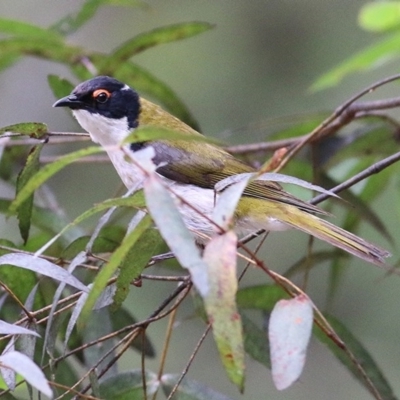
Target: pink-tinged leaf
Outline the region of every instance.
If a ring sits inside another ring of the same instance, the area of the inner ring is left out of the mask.
[[[204,260],[207,265],[207,271],[209,291],[206,296],[203,296],[205,306],[209,321],[212,325],[213,333],[220,355],[221,359],[229,378],[238,386],[239,390],[243,390],[244,380],[244,372],[245,366],[244,357],[243,334],[242,330],[241,319],[236,306],[237,279],[236,272],[236,254],[237,238],[233,231],[229,231],[222,235],[213,237],[204,250]]]
[[[0,363],[3,368],[9,368],[13,370],[19,374],[31,385],[48,397],[53,399],[53,394],[45,376],[39,366],[34,363],[30,358],[23,354],[19,352],[15,351],[11,351],[7,353],[0,356]]]
[[[306,355],[306,350],[311,336],[313,319],[313,312],[312,303],[306,295],[301,295],[289,300],[280,300],[275,306],[270,316],[269,329],[270,354],[271,358],[272,374],[273,380],[277,389],[282,390],[287,388],[299,378],[304,367]]]
[[[76,278],[61,267],[44,259],[27,254],[17,253],[10,253],[0,257],[0,266],[9,264],[36,272],[67,284],[85,292],[88,291],[87,287]]]

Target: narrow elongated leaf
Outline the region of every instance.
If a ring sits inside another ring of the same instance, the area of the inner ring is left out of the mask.
[[[109,400],[144,400],[143,381],[143,372],[140,370],[133,370],[120,373],[102,381],[100,384],[100,392],[101,398]],[[145,371],[144,376],[146,384],[146,392],[148,397],[154,395],[160,385],[156,374],[150,371]]]
[[[144,184],[144,191],[148,208],[162,236],[174,254],[181,265],[189,270],[193,282],[199,292],[203,297],[207,296],[209,289],[209,285],[207,273],[207,265],[201,258],[199,250],[196,246],[193,234],[188,230],[183,221],[181,215],[177,209],[170,194],[155,174],[151,174],[146,180]]]
[[[10,34],[15,36],[19,36],[34,37],[37,39],[47,39],[50,35],[53,40],[62,40],[61,36],[58,36],[55,32],[51,32],[47,29],[39,27],[39,26],[16,20],[10,19],[0,18],[0,32]]]
[[[124,43],[108,56],[104,63],[100,68],[99,74],[109,74],[115,71],[119,66],[127,61],[133,56],[148,49],[157,45],[184,39],[193,36],[211,29],[213,25],[203,22],[186,22],[157,28],[151,31],[140,34]]]
[[[184,378],[178,387],[176,393],[171,400],[232,400],[233,399],[223,394],[218,392],[207,386],[197,381],[190,379]],[[166,396],[170,396],[169,395],[177,382],[180,376],[177,374],[166,374],[162,376],[161,383],[163,391]]]
[[[164,242],[163,241],[158,231],[149,226],[138,239],[125,256],[120,265],[120,272],[116,281],[117,289],[114,298],[114,305],[112,306],[113,310],[120,307],[129,293],[129,288],[133,279],[138,277],[146,266],[153,255],[158,254]]]
[[[209,321],[212,323],[213,335],[219,351],[221,359],[230,380],[238,386],[239,390],[243,391],[244,383],[244,370],[245,366],[244,359],[243,337],[241,321],[240,315],[237,310],[235,300],[237,288],[236,265],[236,258],[237,238],[233,231],[229,231],[222,235],[213,237],[204,250],[204,260],[207,265],[207,272],[209,284],[209,289],[207,295],[203,297],[204,302]]]
[[[305,363],[306,351],[311,336],[313,320],[313,310],[311,301],[305,295],[301,295],[289,300],[282,300],[277,303],[271,314],[269,324],[269,337],[272,371],[272,377],[275,385],[278,390],[282,390],[287,388],[293,384],[300,376]]]
[[[380,2],[368,3],[362,6],[358,16],[358,22],[361,27],[366,30],[376,32],[380,32],[387,31],[400,26],[400,5],[398,1],[382,1]]]
[[[0,334],[8,335],[8,334],[12,335],[23,334],[27,334],[37,336],[41,337],[40,336],[40,335],[36,333],[37,332],[22,327],[17,325],[7,323],[7,322],[0,320]]]
[[[314,91],[325,89],[336,85],[346,76],[353,72],[366,70],[374,68],[376,66],[381,66],[383,61],[387,62],[388,61],[400,57],[400,33],[397,32],[359,52],[345,61],[341,64],[325,74],[318,78],[311,88]]]
[[[17,179],[16,192],[16,196],[20,192],[28,181],[36,174],[40,167],[39,159],[43,144],[33,147],[29,154],[26,162],[23,168],[19,174]],[[21,236],[26,244],[28,239],[30,230],[34,196],[32,194],[18,207],[17,212],[17,216],[19,223],[19,228]]]
[[[14,214],[27,198],[32,195],[37,188],[66,166],[83,157],[103,151],[100,147],[89,147],[74,152],[61,157],[52,163],[46,165],[33,176],[29,180],[19,192],[10,207],[10,212]]]
[[[87,319],[99,296],[106,286],[108,281],[122,263],[132,247],[137,241],[146,229],[151,225],[152,221],[150,216],[146,215],[134,230],[127,235],[119,247],[114,252],[111,256],[108,262],[101,270],[98,274],[89,293],[89,295],[83,308],[79,320],[82,327],[83,327]]]
[[[30,136],[31,138],[40,139],[44,137],[48,132],[48,128],[46,124],[38,122],[29,122],[23,123],[15,124],[4,127],[0,129],[0,135],[6,133],[17,133]]]
[[[354,356],[357,361],[363,368],[367,376],[379,393],[382,399],[387,400],[395,400],[398,398],[393,391],[387,380],[376,362],[371,355],[363,345],[351,332],[344,324],[334,317],[330,315],[325,315],[325,316],[332,327]],[[361,375],[354,363],[342,349],[337,346],[326,334],[316,327],[314,330],[316,337],[322,342],[327,345],[334,355],[353,375],[359,382],[369,390],[371,389],[366,383],[365,379]]]
[[[53,398],[53,394],[45,376],[39,367],[29,358],[25,355],[19,352],[15,351],[11,351],[0,356],[0,363],[3,367],[7,367],[13,370],[19,374],[31,385],[51,399]]]
[[[74,33],[94,16],[98,9],[104,2],[104,0],[86,0],[78,11],[72,14],[67,15],[53,25],[50,29],[55,32],[57,32],[62,35],[68,35]]]
[[[15,37],[3,40],[0,41],[0,54],[15,56],[16,54],[34,56],[58,62],[75,65],[77,59],[84,56],[80,48],[69,46],[64,41],[54,40],[50,35],[45,39],[39,40],[33,37]]]
[[[11,253],[1,256],[0,257],[0,266],[9,264],[36,272],[67,284],[85,292],[87,291],[87,287],[61,267],[44,259],[27,254],[15,253]]]
[[[75,227],[86,219],[104,210],[117,206],[124,206],[138,208],[143,208],[145,204],[143,193],[142,191],[138,191],[132,196],[127,198],[125,197],[113,199],[110,199],[96,205],[83,213],[70,223],[66,225],[49,241],[40,249],[36,253],[37,255],[41,254],[49,247],[59,238],[67,232],[71,228]]]

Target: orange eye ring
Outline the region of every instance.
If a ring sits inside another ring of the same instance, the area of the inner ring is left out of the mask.
[[[100,103],[104,103],[111,97],[111,93],[108,91],[104,89],[98,89],[93,92],[92,96],[96,101]]]

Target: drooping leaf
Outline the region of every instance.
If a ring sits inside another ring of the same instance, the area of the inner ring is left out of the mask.
[[[233,400],[229,397],[212,389],[212,388],[192,379],[184,378],[179,385],[175,395],[170,400]],[[163,391],[165,396],[169,396],[172,390],[180,377],[178,374],[166,374],[162,376],[161,383]]]
[[[202,296],[203,298],[208,318],[212,325],[213,335],[219,351],[220,357],[228,376],[233,383],[237,385],[241,392],[244,387],[244,373],[245,365],[244,358],[243,337],[241,319],[237,309],[235,300],[237,288],[236,265],[236,258],[237,238],[233,231],[229,231],[224,234],[212,238],[205,248],[203,256],[207,266],[207,272],[209,287],[207,294]]]
[[[268,331],[270,348],[272,372],[272,377],[275,385],[278,390],[284,390],[293,384],[300,376],[304,366],[306,357],[306,350],[312,333],[313,317],[313,309],[311,301],[304,295],[300,295],[290,300],[281,300],[277,303],[272,312],[270,317]]]
[[[100,392],[101,398],[109,400],[141,400],[144,398],[143,383],[143,372],[140,370],[134,370],[119,373],[118,374],[103,380],[100,384]],[[145,371],[144,376],[146,384],[146,390],[147,396],[153,396],[159,387],[159,382],[156,374],[150,371]]]
[[[203,22],[184,22],[186,23],[181,23],[157,28],[148,32],[142,33],[134,37],[121,45],[106,58],[104,63],[99,67],[99,75],[108,75],[113,73],[119,66],[127,61],[133,56],[150,48],[158,45],[191,37],[211,29],[213,25]]]
[[[396,400],[397,398],[381,370],[371,355],[359,340],[350,332],[346,326],[333,316],[329,315],[325,315],[329,323],[354,356],[357,362],[361,365],[367,376],[374,386],[383,400]],[[317,327],[314,328],[314,333],[319,340],[328,346],[334,355],[368,391],[370,388],[361,374],[348,355],[323,332]]]
[[[183,221],[181,215],[177,209],[173,200],[170,194],[155,174],[151,174],[146,180],[144,184],[144,190],[147,206],[163,238],[178,260],[181,266],[189,270],[193,282],[199,292],[202,296],[206,296],[209,290],[209,285],[207,273],[207,266],[200,256],[200,252],[196,246],[193,234],[188,230]]]
[[[7,126],[0,129],[0,135],[7,133],[17,133],[29,136],[30,138],[40,139],[46,136],[48,132],[48,128],[46,124],[38,122],[29,122],[25,123],[20,123],[12,125]]]
[[[158,231],[151,227],[146,230],[143,233],[125,256],[120,265],[120,272],[116,281],[117,289],[114,298],[114,304],[112,307],[113,311],[120,306],[126,298],[129,293],[129,288],[133,279],[137,278],[146,266],[153,255],[158,254],[164,243]]]
[[[23,203],[27,199],[33,194],[36,189],[62,169],[80,158],[103,151],[100,147],[89,147],[71,153],[61,157],[52,163],[46,165],[42,168],[33,176],[29,180],[19,192],[10,206],[10,212],[15,213],[16,211]]]
[[[32,147],[25,164],[23,168],[20,172],[17,178],[16,191],[16,196],[20,192],[29,180],[36,174],[40,167],[39,159],[43,144]],[[31,225],[31,220],[33,207],[34,195],[32,194],[18,207],[17,212],[17,216],[19,223],[19,228],[21,236],[26,244],[27,242]]]
[[[351,73],[358,71],[363,71],[374,68],[376,66],[382,66],[383,61],[386,63],[390,60],[397,59],[400,55],[400,33],[396,32],[376,43],[357,53],[343,62],[338,66],[329,71],[317,79],[314,83],[311,88],[312,91],[322,90],[336,85],[345,77]]]
[[[21,335],[19,334],[25,335],[27,334],[36,336],[40,336],[40,335],[36,333],[36,332],[22,327],[14,324],[10,324],[4,321],[0,320],[0,334],[9,335]]]
[[[368,3],[364,4],[359,11],[358,22],[363,29],[374,32],[382,32],[394,29],[400,27],[400,5],[398,1],[379,1],[381,2]]]
[[[85,292],[87,291],[87,287],[61,267],[44,259],[27,254],[19,253],[11,253],[0,256],[0,266],[5,265],[13,265],[22,268],[27,269],[65,283]]]
[[[134,230],[127,234],[119,247],[114,252],[111,256],[108,262],[97,275],[94,282],[80,316],[81,326],[84,326],[89,314],[91,311],[101,293],[106,286],[108,281],[122,263],[132,247],[137,241],[143,233],[150,225],[152,222],[150,215],[146,215]]]
[[[25,355],[19,352],[15,351],[10,351],[0,356],[0,364],[4,367],[10,368],[19,374],[31,385],[51,399],[53,397],[53,393],[49,385],[45,376],[39,366],[35,364],[32,360]]]

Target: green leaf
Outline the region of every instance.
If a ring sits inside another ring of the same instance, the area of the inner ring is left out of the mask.
[[[52,39],[51,34],[45,39],[39,40],[31,37],[23,38],[20,37],[2,40],[0,42],[0,53],[3,57],[9,55],[9,56],[22,55],[34,56],[70,65],[76,65],[77,61],[84,56],[88,56],[83,54],[81,48],[69,46],[67,44],[61,41]]]
[[[101,270],[96,277],[85,304],[79,318],[79,322],[80,326],[84,326],[92,309],[101,293],[106,286],[108,281],[124,261],[131,248],[152,223],[151,217],[147,214],[138,224],[134,230],[127,234],[119,247],[114,252],[111,256],[108,262]]]
[[[381,2],[368,3],[362,6],[358,16],[358,22],[361,27],[367,31],[380,32],[387,31],[400,26],[400,3],[397,1],[379,1]]]
[[[49,76],[48,74],[48,81],[49,85],[52,90],[53,93],[56,98],[60,98],[69,95],[72,91],[74,87],[75,86],[66,79],[59,77],[60,76],[50,74]]]
[[[62,37],[58,35],[54,32],[49,31],[48,29],[42,28],[37,25],[33,25],[28,23],[16,20],[0,18],[0,32],[10,34],[16,36],[24,36],[37,39],[48,39],[50,36],[52,40],[62,40]]]
[[[400,33],[397,32],[374,44],[368,47],[349,58],[338,66],[324,74],[315,81],[311,87],[312,91],[322,90],[337,85],[343,78],[351,73],[359,71],[363,71],[377,67],[382,67],[382,64],[399,57],[400,55]]]
[[[11,265],[2,265],[0,269],[0,281],[4,283],[14,294],[23,304],[27,297],[36,283],[37,283],[37,279],[34,272],[26,269],[22,269],[16,268]],[[7,240],[0,239],[0,244],[8,247],[15,248],[15,245]],[[10,253],[0,248],[0,256]]]
[[[164,242],[163,241],[158,231],[151,227],[144,232],[130,249],[121,262],[120,267],[120,271],[116,283],[117,288],[114,297],[114,302],[112,306],[112,310],[119,308],[129,293],[129,288],[133,279],[137,278],[146,266],[153,255],[158,254]]]
[[[7,126],[0,129],[0,135],[7,133],[18,133],[23,135],[27,135],[32,138],[38,139],[42,139],[46,136],[48,132],[48,128],[46,124],[37,122],[29,122],[27,123],[21,123]]]
[[[199,131],[199,127],[197,122],[183,103],[169,86],[141,67],[130,62],[126,62],[113,72],[114,77],[126,83],[140,92],[143,92],[159,100],[166,108],[170,112],[178,118],[189,125],[194,129]]]
[[[368,378],[378,391],[382,399],[389,400],[394,400],[397,398],[389,384],[377,364],[369,353],[355,336],[337,319],[332,316],[325,316],[332,327],[344,343],[347,348],[351,351],[357,361],[363,368]],[[370,390],[365,381],[352,361],[344,351],[316,326],[314,327],[314,333],[319,340],[328,346],[328,347],[339,361],[359,380],[361,384],[365,386],[367,390]]]
[[[61,157],[52,163],[46,165],[33,176],[29,180],[18,193],[15,199],[10,206],[9,211],[14,214],[27,198],[28,199],[32,195],[37,188],[66,166],[83,157],[103,151],[100,147],[90,147],[73,152]]]
[[[98,9],[104,2],[104,0],[86,0],[79,11],[68,15],[64,17],[56,23],[49,29],[63,35],[68,35],[74,33],[94,16]]]
[[[192,379],[184,378],[179,385],[177,390],[175,394],[170,400],[233,400],[229,397],[212,389],[212,388]],[[180,375],[176,374],[166,374],[162,376],[161,383],[163,391],[165,396],[169,396],[172,390],[180,377]]]
[[[211,29],[213,25],[203,22],[191,22],[187,23],[182,23],[161,27],[148,32],[142,33],[134,37],[123,44],[109,55],[99,69],[99,75],[103,74],[107,75],[111,74],[118,69],[119,65],[123,64],[135,55],[155,46],[166,43],[184,39],[191,37]]]
[[[16,189],[16,196],[20,192],[31,178],[36,174],[40,167],[39,159],[43,144],[41,144],[32,148],[30,153],[24,166],[17,178]],[[17,216],[19,223],[19,228],[21,236],[26,244],[29,236],[33,206],[33,202],[34,198],[33,193],[17,208]]]
[[[64,217],[60,216],[55,212],[51,210],[46,209],[35,206],[33,206],[32,217],[32,224],[37,227],[41,230],[50,235],[54,235],[62,230],[68,222]],[[68,242],[83,234],[79,228],[73,227],[73,229],[65,235],[65,240]],[[0,198],[0,213],[7,213],[11,204],[11,200],[5,199]]]
[[[142,209],[145,205],[145,203],[142,191],[138,191],[132,196],[107,200],[87,210],[76,218],[75,220],[68,224],[63,226],[53,238],[46,244],[46,248],[56,241],[59,237],[63,236],[68,230],[75,227],[86,219],[102,211],[112,207],[119,206],[123,206],[137,208]],[[44,251],[44,249],[41,250]]]
[[[259,309],[269,311],[271,311],[277,302],[282,299],[289,298],[288,294],[279,286],[275,285],[266,285],[260,285],[243,288],[238,290],[236,298],[237,303],[239,308]]]
[[[245,350],[252,358],[260,363],[270,370],[271,367],[269,353],[270,355],[268,339],[266,332],[260,328],[250,319],[243,313],[241,313],[242,323],[243,323],[244,341],[244,346]]]
[[[213,335],[223,364],[230,380],[237,385],[240,391],[243,391],[244,385],[244,371],[245,367],[242,328],[240,315],[237,310],[235,299],[237,288],[236,265],[236,256],[237,240],[236,236],[231,230],[224,234],[213,237],[207,245],[204,251],[204,260],[207,265],[207,272],[209,288],[206,294],[202,296],[204,301],[208,319],[212,324]]]
[[[159,386],[157,375],[150,371],[146,371],[143,373],[142,370],[134,370],[130,371],[126,371],[105,379],[100,382],[100,392],[101,398],[109,400],[144,400],[143,381],[143,374],[146,383],[146,390],[147,396],[151,396],[155,394]]]

